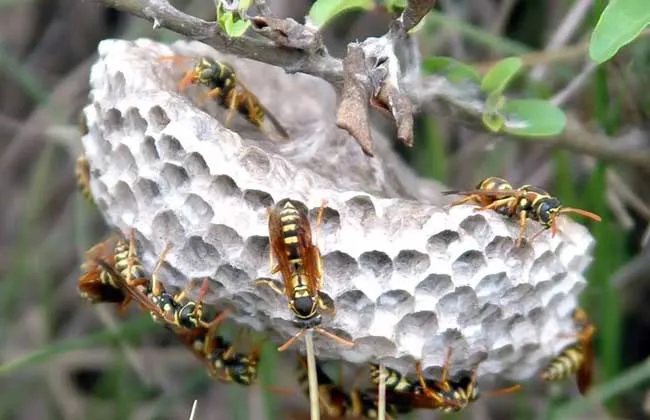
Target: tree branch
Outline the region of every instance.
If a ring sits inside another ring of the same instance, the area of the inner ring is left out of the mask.
[[[367,106],[371,104],[390,113],[395,120],[400,140],[408,145],[412,143],[412,108],[434,109],[440,115],[440,104],[454,116],[462,115],[462,123],[480,127],[483,105],[477,93],[465,88],[460,89],[438,75],[424,78],[400,78],[400,70],[393,51],[395,42],[408,36],[408,32],[425,16],[434,4],[436,0],[411,0],[400,17],[392,21],[389,32],[383,37],[367,39],[363,42],[350,44],[352,52],[361,47],[364,65],[360,66],[356,57],[348,58],[345,72],[343,60],[330,56],[318,31],[289,19],[278,19],[271,16],[258,16],[250,18],[256,33],[265,39],[248,36],[229,38],[215,22],[209,22],[186,14],[171,6],[167,0],[95,0],[107,6],[151,21],[155,27],[163,27],[194,40],[198,40],[220,51],[281,67],[290,73],[300,72],[318,77],[331,83],[342,98],[340,108],[337,114],[338,124],[350,132],[367,154],[372,154],[372,145],[370,137]],[[605,136],[590,132],[577,120],[569,116],[564,134],[556,139],[537,139],[577,152],[591,155],[605,161],[631,165],[650,171],[650,152],[623,150]],[[352,119],[352,110],[360,114]],[[356,93],[344,94],[349,88]]]

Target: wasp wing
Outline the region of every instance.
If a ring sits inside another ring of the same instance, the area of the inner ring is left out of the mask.
[[[441,192],[444,195],[475,195],[493,197],[497,197],[520,196],[521,192],[514,190],[507,190],[503,191],[493,190],[469,190],[465,191],[451,190]]]
[[[282,229],[282,223],[280,217],[280,209],[276,206],[269,211],[269,217],[268,224],[270,241],[272,253],[276,259],[280,272],[282,280],[285,286],[285,294],[290,300],[292,297],[292,289],[289,284],[292,276],[292,271],[289,262],[289,256],[284,241],[284,237]]]
[[[268,108],[263,105],[257,96],[253,94],[251,90],[247,88],[247,86],[236,77],[236,82],[240,89],[244,90],[244,94],[251,95],[256,99],[256,105],[260,107],[264,111],[265,119],[269,118],[268,119],[272,124],[275,130],[285,140],[289,138],[289,134],[283,126],[279,121]]]
[[[300,211],[300,217],[298,223],[298,230],[299,246],[303,263],[304,271],[307,281],[307,286],[312,296],[316,296],[320,290],[322,275],[321,271],[320,254],[318,248],[312,244],[312,233],[310,224],[306,214]]]
[[[588,339],[582,344],[583,348],[583,360],[576,374],[576,378],[579,391],[583,396],[587,393],[592,383],[593,375],[594,358],[593,349],[593,343],[591,339]]]

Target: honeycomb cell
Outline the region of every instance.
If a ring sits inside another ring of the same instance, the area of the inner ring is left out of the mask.
[[[156,105],[151,107],[148,113],[148,120],[151,124],[151,129],[156,132],[160,132],[170,123],[170,119],[164,109],[160,105]]]
[[[160,155],[162,159],[176,161],[181,161],[185,156],[185,151],[180,141],[176,138],[170,135],[162,134],[159,138],[156,145]]]

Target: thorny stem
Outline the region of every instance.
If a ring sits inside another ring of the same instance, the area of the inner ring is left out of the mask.
[[[311,420],[320,420],[320,410],[318,386],[318,380],[316,370],[316,365],[313,341],[313,333],[310,329],[304,336],[305,340],[306,353],[308,373],[309,398],[310,402],[310,410]]]
[[[229,38],[215,22],[209,22],[184,13],[175,8],[166,0],[94,0],[109,7],[152,21],[155,27],[163,27],[194,40],[198,40],[220,51],[281,67],[289,73],[301,72],[326,80],[340,93],[343,87],[344,75],[343,61],[330,55],[327,51],[318,32],[289,18],[279,19],[267,16],[259,16],[251,19],[257,34],[264,38],[248,36]],[[400,80],[399,92],[409,99],[414,109],[435,109],[439,116],[441,108],[457,116],[460,109],[463,123],[480,127],[482,102],[476,96],[464,89],[456,87],[440,76],[430,76],[414,81]],[[568,116],[566,129],[561,137],[537,140],[614,163],[625,164],[650,171],[650,153],[636,150],[623,150],[607,136],[589,131],[576,119]],[[433,6],[435,0],[410,0],[403,14],[392,23],[390,31],[383,38],[399,38],[417,23]],[[398,127],[398,131],[403,136],[408,127]],[[367,72],[352,76],[362,78],[368,76]]]

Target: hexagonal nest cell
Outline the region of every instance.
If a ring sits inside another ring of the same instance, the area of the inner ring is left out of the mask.
[[[325,264],[322,291],[335,303],[336,315],[324,317],[323,327],[355,342],[350,349],[315,334],[316,353],[319,358],[342,359],[355,363],[380,360],[402,372],[413,371],[413,361],[421,359],[425,368],[440,368],[447,346],[453,347],[452,369],[470,369],[480,361],[479,375],[494,374],[517,381],[529,377],[571,340],[560,336],[575,329],[570,316],[585,282],[582,274],[589,264],[594,240],[584,227],[564,217],[561,221],[559,234],[552,238],[548,232],[516,249],[517,223],[491,211],[477,213],[470,205],[450,207],[439,184],[418,178],[391,149],[391,140],[374,131],[376,158],[366,157],[352,138],[335,125],[336,94],[328,83],[305,75],[284,73],[281,69],[252,61],[222,56],[203,44],[182,42],[166,45],[143,39],[134,42],[107,39],[99,44],[99,59],[91,70],[91,103],[83,109],[90,129],[82,140],[91,168],[91,191],[108,224],[126,235],[134,228],[145,269],[151,270],[166,242],[173,245],[160,274],[165,285],[182,288],[195,279],[209,278],[210,285],[206,303],[233,307],[233,320],[267,331],[280,343],[297,333],[285,297],[253,284],[258,277],[270,277],[267,208],[285,197],[308,209],[312,227],[322,199],[328,200],[318,244]],[[176,90],[187,64],[159,60],[166,55],[208,56],[231,63],[242,81],[288,130],[291,139],[281,142],[270,139],[243,118],[233,119],[232,129],[224,128],[225,109],[199,101],[200,87],[192,87],[187,95]],[[531,222],[529,238],[541,228]]]

